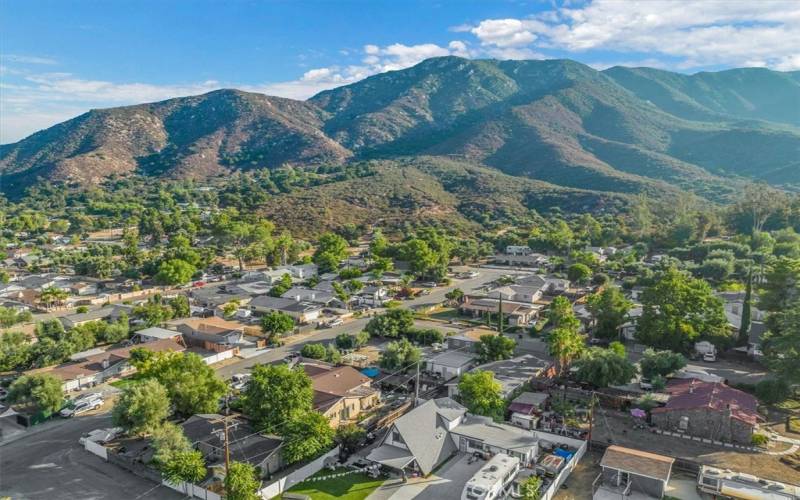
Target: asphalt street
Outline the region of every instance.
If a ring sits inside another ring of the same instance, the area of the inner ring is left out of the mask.
[[[95,429],[112,426],[108,413],[101,415],[85,416],[67,420],[57,419],[37,426],[0,444],[0,495],[9,495],[13,500],[66,499],[176,499],[182,497],[179,493],[128,472],[84,450],[77,440],[84,434]],[[364,328],[370,318],[357,318],[338,326],[313,332],[300,343],[269,350],[263,354],[222,367],[217,371],[225,378],[258,364],[280,360],[291,352],[299,351],[305,343],[331,340],[341,333],[356,333]],[[510,271],[495,269],[480,269],[477,277],[464,280],[454,280],[450,286],[431,289],[430,294],[404,302],[402,307],[419,308],[445,301],[445,294],[456,287],[470,293]]]
[[[0,445],[0,496],[6,495],[15,500],[60,500],[179,499],[183,496],[170,489],[130,473],[84,450],[77,440],[83,435],[92,430],[111,426],[110,415],[83,416],[67,420],[55,420],[31,429],[25,437]]]

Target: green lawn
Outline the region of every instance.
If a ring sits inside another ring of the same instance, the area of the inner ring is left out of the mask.
[[[143,379],[135,374],[132,376],[120,379],[110,383],[110,385],[119,389],[122,390],[133,385],[140,383]]]
[[[308,495],[313,500],[330,500],[334,499],[355,500],[363,500],[383,483],[385,479],[374,479],[362,473],[350,473],[343,476],[330,478],[318,481],[307,480],[291,488],[288,492]],[[342,468],[332,471],[323,469],[310,478],[329,476],[351,470]]]

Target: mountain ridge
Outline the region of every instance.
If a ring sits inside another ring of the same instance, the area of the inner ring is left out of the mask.
[[[202,179],[241,170],[338,163],[359,160],[428,155],[459,158],[511,174],[565,187],[613,193],[628,193],[689,190],[713,200],[723,199],[745,180],[754,179],[792,188],[800,182],[800,73],[751,68],[687,75],[649,68],[614,67],[601,71],[568,59],[519,61],[473,60],[447,56],[423,61],[413,67],[374,75],[355,83],[321,92],[304,102],[229,89],[152,103],[91,111],[0,148],[0,190],[17,192],[41,178],[83,184],[94,184],[111,175],[143,175]]]

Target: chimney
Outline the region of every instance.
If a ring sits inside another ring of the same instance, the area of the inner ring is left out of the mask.
[[[108,358],[106,358],[102,360],[101,365],[104,370],[108,368],[109,366],[109,362]]]

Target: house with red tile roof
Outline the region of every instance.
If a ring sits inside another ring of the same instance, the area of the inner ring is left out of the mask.
[[[751,395],[718,382],[707,382],[696,379],[680,379],[671,381],[665,390],[671,395],[666,405],[651,411],[652,422],[661,429],[686,433],[688,435],[720,441],[744,444],[750,444],[760,418],[757,409],[757,399]]]

